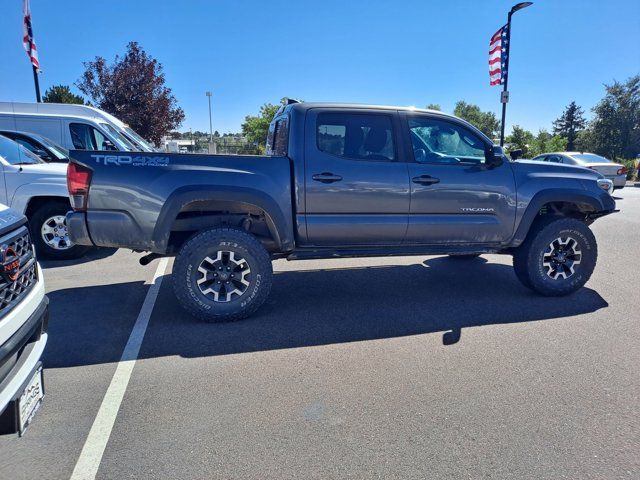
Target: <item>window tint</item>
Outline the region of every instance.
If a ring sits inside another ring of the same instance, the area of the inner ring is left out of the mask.
[[[344,158],[377,161],[395,161],[395,155],[391,117],[384,115],[329,113],[318,114],[316,131],[317,139],[317,148],[324,152]]]
[[[12,165],[43,163],[42,160],[21,145],[5,137],[0,136],[0,156],[8,163]]]
[[[546,157],[546,161],[554,163],[562,163],[562,159],[560,156],[556,155],[549,155]]]
[[[409,119],[409,126],[414,155],[416,162],[423,163],[464,164],[479,164],[485,162],[485,144],[476,134],[465,128],[454,123],[437,119],[425,117],[415,117]]]
[[[97,129],[87,124],[79,123],[73,123],[69,126],[74,148],[81,150],[115,150],[115,146]]]
[[[288,144],[288,118],[284,117],[276,122],[274,136],[273,155],[283,156],[287,156]]]
[[[105,123],[101,123],[100,126],[106,130],[111,136],[122,150],[133,151],[137,150],[136,146],[131,142],[122,134],[109,124]]]
[[[574,154],[571,156],[579,162],[584,163],[614,163],[608,159],[598,155],[590,153],[584,153],[582,154]]]

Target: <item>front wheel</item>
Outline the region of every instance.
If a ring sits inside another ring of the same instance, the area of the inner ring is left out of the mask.
[[[547,296],[558,296],[567,295],[574,292],[583,286],[589,279],[595,268],[597,257],[597,246],[595,238],[589,227],[577,219],[550,217],[540,220],[534,224],[525,241],[514,254],[514,265],[517,276],[524,285],[540,294]]]
[[[231,228],[212,228],[195,234],[184,243],[177,255],[172,275],[175,295],[182,307],[196,318],[210,322],[219,322],[239,320],[253,314],[267,298],[272,284],[272,266],[270,256],[262,244],[252,235],[242,230]]]
[[[41,206],[31,215],[30,224],[34,244],[38,255],[50,259],[73,259],[81,257],[88,249],[88,247],[74,244],[69,238],[65,215],[70,209],[69,205],[61,201],[54,201]]]

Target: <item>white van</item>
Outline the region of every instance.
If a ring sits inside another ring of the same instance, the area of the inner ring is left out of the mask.
[[[141,151],[154,152],[153,147],[128,126],[110,114],[90,106],[70,104],[41,103],[0,102],[0,130],[9,130],[36,133],[50,139],[68,149],[93,150]]]

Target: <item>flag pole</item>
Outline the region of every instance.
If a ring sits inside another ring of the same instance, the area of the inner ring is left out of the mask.
[[[38,70],[36,67],[32,65],[33,70],[34,82],[35,86],[36,98],[37,102],[40,103],[42,102],[41,98],[39,82],[38,74]]]
[[[502,110],[501,123],[500,146],[504,146],[505,121],[506,117],[506,107],[509,99],[508,82],[510,75],[509,69],[511,37],[511,19],[513,14],[517,11],[527,7],[533,4],[533,2],[522,2],[513,6],[509,13],[508,13],[506,45],[506,56],[505,67],[506,75],[504,80],[503,89],[501,96]]]

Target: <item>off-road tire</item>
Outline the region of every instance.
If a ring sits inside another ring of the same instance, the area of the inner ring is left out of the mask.
[[[532,226],[524,242],[516,251],[513,258],[514,270],[519,280],[527,287],[544,296],[561,296],[570,294],[581,288],[589,279],[595,267],[597,259],[597,245],[595,237],[586,224],[577,219],[562,217],[549,216],[538,219]],[[573,266],[573,273],[566,272],[566,277],[552,278],[549,267],[545,266],[545,252],[549,252],[556,239],[570,239],[572,245],[575,241],[575,248],[580,251],[580,255],[572,257],[580,261]]]
[[[30,215],[29,222],[32,240],[35,246],[36,252],[39,257],[57,260],[75,259],[84,255],[90,247],[79,245],[74,245],[69,248],[63,250],[55,248],[46,243],[42,235],[42,229],[44,222],[56,216],[64,216],[71,208],[68,203],[61,201],[51,201],[41,206]]]
[[[183,244],[176,257],[172,274],[174,293],[181,306],[194,317],[207,322],[226,322],[239,320],[250,316],[264,303],[270,292],[273,274],[271,259],[263,245],[252,235],[242,230],[224,227],[205,230],[196,233]],[[211,259],[216,258],[219,252],[232,252],[239,258],[244,259],[249,268],[248,285],[243,293],[226,302],[216,301],[209,295],[204,295],[197,281],[203,276],[198,270],[208,256]]]

